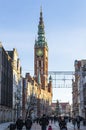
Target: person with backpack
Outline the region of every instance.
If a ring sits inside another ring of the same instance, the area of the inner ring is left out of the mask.
[[[29,115],[25,121],[25,124],[26,130],[30,130],[32,126],[32,121]]]
[[[42,114],[44,115],[40,118],[39,123],[41,126],[41,130],[46,130],[47,127],[49,123],[49,121],[45,114]]]

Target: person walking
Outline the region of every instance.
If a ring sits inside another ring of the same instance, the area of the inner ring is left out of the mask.
[[[64,130],[63,129],[67,130],[67,124],[63,116],[62,116],[59,122],[59,124],[60,130]]]
[[[47,127],[49,123],[49,121],[45,114],[42,114],[44,115],[40,118],[39,123],[41,126],[41,130],[46,130]]]
[[[76,119],[77,127],[79,130],[80,128],[80,117],[78,115]]]
[[[22,130],[24,124],[23,121],[22,117],[21,116],[17,119],[16,124],[17,130]]]
[[[74,127],[74,130],[75,130],[76,120],[76,118],[74,116],[72,119],[72,123]]]
[[[26,130],[30,130],[32,126],[32,121],[29,115],[25,121],[25,124]]]
[[[48,127],[48,130],[52,130],[52,126],[50,124]]]

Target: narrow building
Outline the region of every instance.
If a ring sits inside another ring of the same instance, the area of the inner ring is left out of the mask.
[[[75,61],[75,80],[73,80],[73,89],[72,93],[73,101],[73,110],[72,108],[73,112],[73,116],[77,116],[78,115],[86,119],[86,60],[85,59],[83,60],[78,60],[80,61],[76,60]]]
[[[13,95],[12,97],[13,93],[13,77],[12,64],[12,60],[11,58],[7,53],[3,47],[1,43],[0,44],[0,122],[10,121],[11,117],[12,109],[12,105]],[[8,117],[9,114],[9,119]]]

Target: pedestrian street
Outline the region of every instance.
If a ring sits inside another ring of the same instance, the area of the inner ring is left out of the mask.
[[[39,124],[35,123],[33,123],[31,130],[41,130],[41,126]],[[60,130],[59,127],[58,122],[54,123],[53,121],[52,125],[50,122],[49,125],[51,125],[53,130]],[[74,130],[74,126],[72,125],[73,124],[68,122],[67,125],[68,130]],[[81,123],[80,130],[86,130],[86,126],[83,126]],[[26,130],[24,126],[23,129],[24,130]],[[76,130],[78,130],[76,126],[75,129]],[[48,126],[47,129],[48,130]]]

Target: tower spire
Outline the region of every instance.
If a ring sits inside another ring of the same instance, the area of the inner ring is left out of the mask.
[[[41,4],[40,11],[41,13],[42,11],[42,6]]]
[[[47,42],[45,41],[45,37],[44,24],[43,19],[42,6],[40,8],[40,15],[38,27],[38,37],[36,43],[35,41],[35,45],[40,46],[40,47],[47,46]]]
[[[44,25],[42,13],[42,6],[40,9],[40,18],[38,27],[38,34],[40,30],[39,29],[40,28],[42,28],[42,33],[44,33]]]
[[[40,19],[39,24],[42,25],[43,23],[43,27],[44,26],[42,14],[42,5],[40,8]]]

